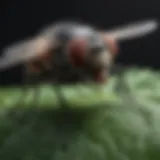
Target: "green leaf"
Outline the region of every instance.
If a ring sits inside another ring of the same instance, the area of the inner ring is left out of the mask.
[[[145,69],[143,70],[133,68],[126,70],[120,77],[118,74],[110,78],[109,82],[101,86],[97,86],[93,84],[88,85],[54,86],[45,84],[35,88],[30,87],[26,93],[19,87],[5,88],[0,88],[0,156],[2,160],[90,160],[160,160],[160,94],[160,73]]]

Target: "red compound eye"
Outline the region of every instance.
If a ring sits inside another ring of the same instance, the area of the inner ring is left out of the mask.
[[[87,41],[84,39],[76,39],[72,41],[71,41],[68,48],[68,53],[69,59],[71,63],[72,64],[77,67],[81,67],[85,64],[87,49],[88,48],[87,45]]]

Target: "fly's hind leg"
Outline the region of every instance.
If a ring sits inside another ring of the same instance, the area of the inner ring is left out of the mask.
[[[34,95],[36,95],[38,91],[37,90],[39,83],[40,72],[32,72],[26,67],[22,76],[22,85],[21,92],[22,92],[19,98],[18,104],[17,105],[19,106],[24,104],[27,97],[30,93],[29,91],[32,90],[32,92],[35,92],[33,97],[35,101],[35,96],[37,100],[37,96]]]

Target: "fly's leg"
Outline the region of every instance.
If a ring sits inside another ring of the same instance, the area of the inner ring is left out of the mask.
[[[55,86],[54,89],[55,95],[56,93],[57,100],[59,104],[60,107],[63,108],[67,108],[67,103],[64,96],[62,89],[63,89],[63,85],[62,84],[64,83],[62,79],[64,78],[60,76],[62,75],[60,74],[62,74],[60,70],[59,72],[58,68],[55,69],[54,67],[54,71],[51,71],[50,73],[51,77],[50,77],[52,85]]]
[[[38,79],[40,75],[40,73],[28,72],[27,69],[26,69],[23,74],[22,81],[21,95],[20,95],[18,103],[19,104],[15,104],[19,106],[20,106],[24,104],[25,102],[26,97],[29,95],[29,91],[32,90],[34,93],[35,91],[33,90],[36,90],[37,89],[33,87],[38,86]]]
[[[62,91],[62,86],[59,84],[57,84],[55,88],[55,92],[57,96],[57,99],[61,108],[67,108],[67,103],[65,99],[64,95]]]
[[[24,73],[23,71],[22,80],[22,84],[20,96],[18,98],[16,103],[15,104],[14,110],[12,110],[10,114],[15,116],[19,119],[23,118],[27,113],[30,109],[29,108],[25,108],[25,109],[20,106],[24,106],[27,96],[30,94],[29,90],[32,89],[32,92],[35,92],[36,88],[35,90],[32,88],[30,88],[31,84],[37,84],[37,78],[35,78],[39,76],[37,74],[35,77],[35,74],[32,74],[28,72],[27,71],[26,69]],[[34,99],[34,96],[33,97]]]

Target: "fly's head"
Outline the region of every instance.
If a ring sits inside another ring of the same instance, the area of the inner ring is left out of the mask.
[[[112,64],[112,54],[110,48],[111,47],[108,47],[105,41],[102,36],[98,33],[94,32],[91,36],[86,38],[86,37],[74,39],[70,42],[68,50],[68,56],[71,64],[75,67],[83,68],[83,69],[87,71],[88,75],[92,75],[91,76],[94,81],[105,81],[108,72]]]

